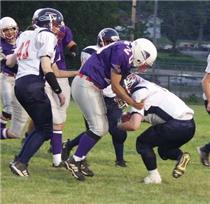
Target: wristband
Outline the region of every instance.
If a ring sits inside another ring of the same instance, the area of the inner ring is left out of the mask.
[[[48,83],[52,89],[56,94],[60,94],[62,91],[58,83],[54,73],[52,72],[48,72],[47,74],[46,72],[45,78]]]

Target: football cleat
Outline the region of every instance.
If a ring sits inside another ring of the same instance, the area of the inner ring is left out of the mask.
[[[197,147],[197,150],[200,156],[200,160],[203,165],[207,167],[210,167],[209,156],[209,152],[204,151],[202,148],[203,147]]]
[[[178,178],[182,176],[185,173],[186,169],[187,166],[190,161],[190,154],[186,152],[182,154],[182,155],[177,162],[174,169],[173,170],[172,174],[174,178]]]
[[[74,160],[73,156],[71,156],[68,160],[64,161],[64,163],[66,167],[66,169],[70,170],[71,171],[73,176],[78,180],[80,181],[84,181],[85,179],[85,177],[81,171],[81,161],[78,161],[78,162]]]
[[[9,166],[12,172],[13,173],[18,176],[24,177],[28,177],[29,175],[28,168],[27,170],[27,165],[22,163],[18,161],[14,162],[10,163],[10,164]]]
[[[90,177],[94,176],[94,172],[93,171],[89,169],[89,166],[86,159],[85,159],[81,161],[81,171],[84,176],[90,176]]]

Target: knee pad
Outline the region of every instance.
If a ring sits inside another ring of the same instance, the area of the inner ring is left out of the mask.
[[[163,149],[159,147],[158,147],[157,151],[158,149],[158,153],[161,158],[161,159],[166,160],[168,159],[166,152],[163,150],[165,149]]]
[[[97,136],[101,137],[108,133],[108,123],[104,123],[101,127],[96,127],[90,128],[90,131],[96,135],[99,135]]]

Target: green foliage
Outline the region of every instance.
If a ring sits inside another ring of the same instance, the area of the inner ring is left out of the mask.
[[[175,204],[204,204],[209,203],[210,195],[209,169],[201,165],[196,151],[196,147],[204,144],[209,141],[209,116],[205,111],[204,106],[192,106],[195,112],[195,117],[197,129],[194,138],[182,148],[185,151],[189,151],[192,159],[184,176],[176,180],[170,175],[174,166],[174,161],[163,161],[157,156],[158,167],[164,182],[160,185],[144,185],[141,181],[148,174],[140,157],[136,152],[135,147],[135,141],[137,136],[148,127],[148,124],[144,124],[139,131],[129,133],[128,137],[125,144],[125,158],[129,167],[125,168],[115,167],[114,165],[115,155],[109,134],[101,140],[89,154],[89,162],[91,169],[97,174],[92,178],[87,178],[85,182],[77,182],[66,169],[55,169],[51,167],[52,160],[51,156],[47,151],[50,142],[46,142],[32,159],[29,166],[29,170],[31,174],[29,178],[20,178],[12,175],[8,167],[8,163],[20,149],[20,140],[4,140],[0,141],[1,145],[1,203],[9,204],[13,203],[18,204],[54,204],[58,203],[87,204],[162,204],[170,203]],[[84,125],[82,117],[74,103],[71,103],[64,132],[64,139],[72,138],[84,130]]]

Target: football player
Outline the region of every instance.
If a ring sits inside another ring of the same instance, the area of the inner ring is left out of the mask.
[[[126,131],[121,130],[117,128],[117,123],[122,114],[122,107],[119,107],[119,105],[116,101],[116,94],[112,91],[111,86],[110,84],[107,88],[103,89],[104,100],[106,104],[107,110],[107,115],[109,126],[109,133],[110,133],[112,137],[112,141],[114,148],[116,156],[116,160],[115,162],[116,166],[126,167],[126,163],[123,156],[124,156],[124,142],[126,139],[127,135]],[[103,28],[99,33],[97,37],[97,44],[92,46],[88,46],[82,50],[81,55],[81,65],[82,65],[87,61],[90,56],[102,47],[103,47],[109,44],[120,40],[118,32],[115,29],[111,28]],[[70,151],[74,146],[78,145],[80,137],[78,137],[71,140],[69,140],[63,144],[62,158],[64,161],[68,159]],[[87,175],[89,171],[85,171],[85,169],[82,169],[82,172]],[[85,120],[87,127],[87,131],[89,128],[87,122]]]
[[[17,100],[15,96],[14,91],[15,76],[17,72],[17,63],[11,68],[6,65],[6,56],[12,54],[16,47],[16,41],[19,31],[18,26],[16,22],[13,18],[9,17],[3,17],[0,21],[0,27],[1,45],[0,49],[1,49],[1,72],[0,76],[1,86],[1,94],[2,106],[3,110],[0,119],[0,126],[1,130],[0,139],[13,139],[20,138],[21,134],[26,123],[28,118],[28,116],[24,109]],[[11,126],[8,128],[6,128],[6,124],[8,120],[11,120]]]
[[[149,174],[149,175],[143,179],[145,184],[161,184],[161,177],[157,168],[156,156],[153,148],[158,146],[158,153],[163,160],[171,159],[177,161],[172,174],[174,178],[178,178],[184,174],[187,165],[190,160],[190,156],[188,152],[183,153],[180,148],[180,147],[188,142],[194,136],[195,130],[195,123],[193,117],[194,111],[185,104],[182,100],[172,93],[165,89],[134,74],[130,74],[125,81],[132,98],[137,101],[144,101],[144,109],[139,110],[132,106],[130,111],[122,117],[122,122],[118,126],[124,130],[133,131],[138,129],[143,120],[151,124],[152,125],[137,137],[136,144],[136,151],[140,154]]]
[[[62,132],[64,127],[64,123],[66,119],[66,115],[67,109],[69,105],[70,99],[70,87],[68,77],[74,77],[79,71],[67,71],[67,67],[65,62],[64,49],[65,47],[69,48],[70,54],[72,56],[76,56],[76,44],[73,40],[73,36],[71,31],[68,27],[64,25],[64,20],[62,16],[62,22],[63,26],[56,32],[56,36],[58,40],[54,62],[52,68],[57,76],[60,76],[57,80],[61,88],[66,100],[64,105],[60,107],[60,104],[56,94],[53,91],[49,84],[46,82],[45,90],[50,100],[52,109],[53,119],[53,134],[51,138],[51,148],[53,156],[53,167],[60,167],[61,165],[62,140]],[[41,12],[43,8],[35,11],[32,20],[32,27],[36,27],[36,24],[39,12]],[[56,12],[56,10],[51,8],[44,8],[49,10],[52,13]],[[57,69],[62,70],[62,74],[57,74]],[[29,127],[28,133],[31,129],[33,129],[32,123]]]
[[[103,136],[109,131],[106,107],[103,96],[102,90],[111,84],[112,89],[117,96],[128,104],[138,109],[143,108],[143,103],[137,102],[130,97],[120,83],[123,78],[125,78],[130,71],[132,66],[137,67],[139,71],[144,70],[149,66],[151,66],[157,57],[157,49],[151,41],[141,38],[143,39],[138,39],[133,42],[125,41],[117,41],[101,48],[88,59],[80,69],[80,74],[73,79],[72,86],[72,95],[75,101],[79,106],[89,126],[89,130],[82,133],[76,152],[65,162],[66,167],[70,170],[75,178],[81,181],[86,180],[81,170],[81,166],[85,166],[85,159],[88,153],[100,139]]]
[[[54,52],[57,42],[56,34],[62,26],[63,15],[58,11],[52,12],[48,9],[44,9],[39,12],[36,24],[36,30],[27,30],[20,35],[17,42],[17,48],[14,55],[7,59],[7,64],[11,66],[17,62],[18,64],[18,70],[15,82],[15,94],[19,102],[25,109],[33,121],[35,126],[34,131],[26,138],[21,150],[13,162],[10,163],[10,169],[15,174],[22,177],[29,176],[28,167],[29,160],[38,150],[44,142],[49,139],[52,135],[53,128],[51,103],[44,89],[45,83],[45,78],[55,93],[56,93],[61,106],[65,104],[65,98],[55,76],[51,66],[54,56]]]
[[[207,60],[207,66],[205,72],[206,72],[203,78],[202,83],[204,94],[204,99],[206,110],[210,116],[210,55],[209,53]],[[208,143],[201,147],[199,147],[197,148],[198,152],[200,155],[200,159],[202,164],[207,167],[210,167],[209,157],[210,151],[210,143]]]

